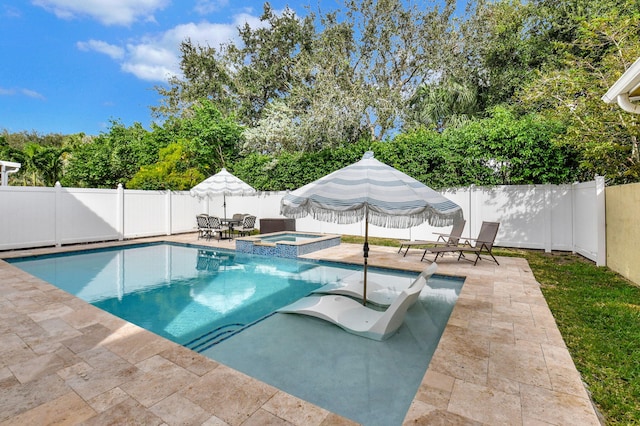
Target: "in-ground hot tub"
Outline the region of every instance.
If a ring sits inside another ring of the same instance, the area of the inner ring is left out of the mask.
[[[285,231],[266,234],[255,235],[236,239],[236,251],[240,253],[245,253],[290,258],[294,258],[319,250],[339,245],[341,241],[340,235],[334,235],[298,232]]]

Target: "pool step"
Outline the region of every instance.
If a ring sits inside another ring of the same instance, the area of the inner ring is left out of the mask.
[[[208,332],[182,345],[197,352],[201,352],[222,341],[243,329],[246,324],[235,323],[222,326]]]
[[[254,325],[275,314],[274,312],[248,324],[235,323],[222,326],[208,332],[182,345],[199,353],[204,351]]]

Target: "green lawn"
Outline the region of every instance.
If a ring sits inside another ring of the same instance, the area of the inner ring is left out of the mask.
[[[573,359],[595,403],[608,424],[640,424],[640,288],[606,267],[599,268],[580,256],[567,253],[546,253],[530,251],[512,250],[510,254],[525,257],[531,266]],[[500,249],[500,254],[508,254]]]
[[[594,263],[572,253],[545,253],[540,251],[495,248],[494,255],[523,257],[527,259],[547,301],[574,361],[596,405],[608,424],[640,424],[640,288],[606,267],[596,267]],[[399,246],[399,241],[391,239],[370,238],[370,245]],[[342,242],[362,243],[362,237],[343,236]]]

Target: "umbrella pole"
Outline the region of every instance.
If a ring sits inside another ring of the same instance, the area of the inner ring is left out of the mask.
[[[365,239],[363,248],[364,266],[363,292],[363,305],[366,305],[367,295],[367,277],[368,255],[369,251],[368,238],[368,218],[365,218]]]
[[[227,194],[223,193],[223,204],[224,214],[223,218],[225,219],[227,218],[226,211],[226,195]]]

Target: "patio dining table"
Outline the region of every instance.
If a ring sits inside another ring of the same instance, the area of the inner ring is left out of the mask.
[[[240,219],[226,218],[220,218],[220,221],[222,225],[224,225],[228,226],[227,234],[227,238],[222,237],[224,238],[222,239],[233,239],[232,235],[233,231],[233,227],[236,226],[240,225],[243,221]]]

